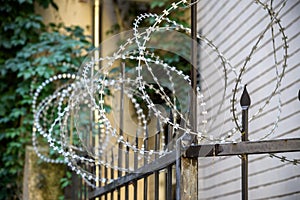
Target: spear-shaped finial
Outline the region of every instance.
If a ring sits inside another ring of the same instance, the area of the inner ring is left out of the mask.
[[[244,109],[248,109],[251,104],[251,100],[246,87],[247,85],[247,83],[244,87],[244,89],[240,100],[240,104],[243,110]]]

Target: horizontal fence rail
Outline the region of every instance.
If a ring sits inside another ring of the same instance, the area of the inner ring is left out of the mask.
[[[194,145],[185,151],[184,157],[191,158],[206,157],[229,156],[247,154],[263,154],[276,153],[291,152],[300,151],[300,138],[291,139],[273,140],[265,141],[249,142],[251,141],[244,142],[221,144]],[[176,152],[173,152],[158,159],[154,162],[148,164],[138,169],[137,169],[135,173],[128,174],[118,179],[107,185],[93,191],[89,193],[89,198],[92,199],[96,197],[99,197],[113,191],[126,185],[131,185],[136,181],[148,176],[151,174],[156,173],[160,170],[175,163],[176,157]],[[149,173],[149,168],[151,170]]]
[[[185,152],[185,156],[190,158],[201,157],[225,156],[239,155],[244,154],[263,154],[274,153],[293,152],[300,151],[300,138],[296,138],[292,139],[281,139],[277,140],[255,141],[251,141],[234,143],[220,144],[216,144],[198,145],[192,146]]]
[[[97,189],[89,194],[89,198],[94,198],[115,190],[126,185],[129,185],[135,183],[133,182],[143,178],[144,178],[150,175],[151,174],[155,173],[162,169],[174,164],[176,157],[176,152],[172,152],[172,153],[166,155],[158,159],[152,163],[150,163],[138,169],[133,173],[128,174],[119,178],[111,183],[98,189]],[[151,171],[148,170],[151,169]]]

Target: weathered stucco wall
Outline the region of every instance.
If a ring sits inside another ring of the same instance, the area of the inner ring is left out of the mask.
[[[59,198],[63,193],[62,189],[60,187],[60,179],[64,176],[65,172],[65,168],[63,165],[53,164],[46,163],[41,161],[37,156],[32,146],[27,146],[26,149],[25,165],[24,169],[23,192],[23,200],[55,200]]]
[[[36,6],[36,9],[35,7],[37,13],[43,16],[43,19],[46,24],[51,22],[56,23],[63,23],[66,25],[77,25],[85,29],[86,34],[91,35],[92,35],[92,24],[93,10],[92,12],[93,5],[93,1],[66,0],[60,1],[56,0],[55,2],[60,10],[56,11],[53,7],[51,7],[47,9],[43,9],[42,7]]]

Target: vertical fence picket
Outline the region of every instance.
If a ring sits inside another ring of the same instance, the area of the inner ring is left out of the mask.
[[[77,197],[78,195],[80,200],[84,197],[82,195],[83,191],[83,187],[84,185],[81,179],[78,180],[80,180],[79,183],[79,187],[77,191]],[[85,167],[86,169],[86,166]]]
[[[105,165],[104,167],[104,178],[107,180],[108,178],[108,169]],[[104,196],[105,198],[105,200],[108,200],[108,195],[106,192]],[[108,162],[107,157],[107,155],[105,155],[105,162],[107,163]],[[107,183],[108,182],[106,181],[104,185],[107,185]]]
[[[138,198],[138,184],[137,180],[135,180],[133,181],[134,191],[134,200],[137,200]],[[138,153],[136,150],[134,153],[134,169],[135,171],[138,167]],[[139,144],[138,137],[138,131],[136,131],[135,145],[137,149]]]
[[[242,141],[248,141],[248,110],[251,103],[251,100],[246,88],[246,84],[240,100],[240,104],[242,108]],[[242,175],[242,199],[244,200],[248,200],[248,156],[247,154],[243,154],[241,155],[242,159],[241,173]]]
[[[166,188],[167,192],[166,193],[167,196],[166,197],[167,200],[171,200],[172,198],[172,172],[173,164],[172,164],[167,167]],[[173,128],[172,126],[168,126],[167,129],[167,133],[166,131],[167,136],[165,141],[166,143],[166,148],[172,148],[167,146],[170,142],[173,135]],[[173,115],[172,110],[170,113],[170,117],[169,117],[171,121],[175,121],[174,117],[173,119]]]
[[[121,75],[120,96],[119,114],[120,112],[119,120],[119,133],[120,137],[123,137],[123,126],[124,118],[123,120],[124,102],[124,84],[123,82],[125,74],[125,63],[122,62],[121,65]],[[123,146],[122,142],[119,142],[118,147],[118,167],[121,168],[123,167]],[[117,191],[117,199],[120,200],[121,196],[121,188],[118,188]],[[118,170],[118,178],[122,176],[122,171],[120,170]]]
[[[149,137],[148,128],[147,126],[145,132],[144,147],[144,152],[145,150],[144,157],[144,165],[147,165],[148,161],[148,153],[145,152],[147,152],[149,147],[148,145],[149,142],[148,135]],[[143,191],[144,198],[142,199],[147,200],[148,192],[148,178],[146,175],[144,178],[144,193]]]
[[[114,177],[114,171],[115,173],[114,166],[114,153],[112,148],[111,155],[111,166],[112,166],[111,170],[110,174],[111,172],[111,178],[113,181]],[[112,190],[111,193],[111,200],[114,200],[114,190]]]
[[[125,165],[126,169],[129,169],[129,148],[127,145],[125,153]],[[125,200],[128,200],[129,198],[129,186],[127,183],[125,186]],[[127,141],[128,143],[128,138]],[[127,172],[126,175],[128,174]]]
[[[102,187],[104,185],[101,180],[104,178],[104,174],[103,167],[100,165],[98,165],[100,173],[99,174],[98,180],[99,179],[100,180],[99,183],[99,187]],[[100,196],[99,200],[103,200],[102,199],[104,200],[104,195],[103,195],[101,196]],[[101,156],[99,155],[98,155],[99,157]]]
[[[156,129],[155,140],[155,151],[158,151],[160,146],[160,133],[161,135],[160,129],[161,131],[160,126],[160,122],[158,118],[157,121]],[[154,178],[155,179],[154,182],[154,187],[155,195],[154,193],[155,199],[156,200],[160,199],[159,198],[159,171],[155,171]],[[155,155],[155,158],[158,158],[158,155]]]

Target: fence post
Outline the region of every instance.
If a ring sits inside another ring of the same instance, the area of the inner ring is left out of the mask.
[[[182,142],[181,138],[176,141],[176,161],[175,165],[176,169],[176,198],[177,200],[180,199],[181,195],[181,181],[182,183],[181,174],[181,158],[182,160],[181,155],[181,142]]]
[[[182,154],[183,146],[182,139],[178,139],[176,146],[176,157],[176,199],[178,200],[183,199],[181,200],[192,199],[198,199],[198,158],[186,158],[180,155]],[[197,42],[197,0],[192,0],[191,3],[192,4],[191,9],[191,35],[192,41],[191,48],[191,84],[192,88],[191,95],[190,120],[193,131],[197,132],[197,57],[198,59],[197,50],[198,47]],[[198,142],[196,137],[194,142]]]
[[[251,102],[251,100],[246,88],[246,84],[245,86],[240,100],[240,104],[242,108],[242,141],[248,141],[248,110],[250,106]],[[242,199],[244,200],[248,200],[248,156],[247,154],[243,154],[241,155],[242,163],[242,167],[241,171],[242,175]]]

